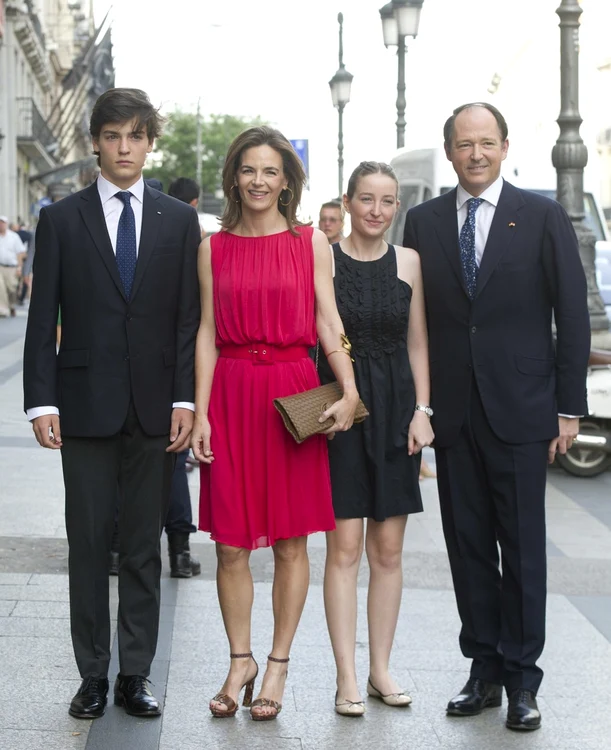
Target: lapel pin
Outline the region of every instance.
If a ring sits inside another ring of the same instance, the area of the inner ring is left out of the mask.
[[[161,215],[161,211],[157,211],[157,214],[160,215]]]
[[[511,222],[507,225],[511,228],[514,228],[516,226],[515,222]]]

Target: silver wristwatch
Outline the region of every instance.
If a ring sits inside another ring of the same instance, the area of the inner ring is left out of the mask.
[[[428,405],[416,404],[415,409],[416,411],[420,411],[424,412],[430,419],[432,417],[434,413],[432,408]]]

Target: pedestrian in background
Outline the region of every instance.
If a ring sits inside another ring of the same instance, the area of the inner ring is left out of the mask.
[[[223,168],[223,189],[227,200],[221,231],[201,242],[199,261],[202,314],[196,349],[196,419],[191,446],[201,463],[200,529],[210,532],[217,548],[217,582],[219,599],[230,648],[231,663],[227,680],[209,705],[214,717],[235,716],[239,692],[246,686],[244,705],[250,705],[258,668],[251,654],[251,626],[253,583],[248,559],[253,548],[272,546],[275,566],[272,595],[274,619],[273,643],[259,697],[250,706],[254,720],[274,720],[281,711],[290,650],[306,598],[309,582],[307,534],[334,528],[325,435],[317,435],[297,445],[271,403],[274,398],[292,395],[318,386],[319,380],[308,350],[319,337],[323,351],[342,351],[342,326],[335,303],[327,238],[320,232],[297,222],[296,215],[305,179],[303,167],[290,143],[279,131],[266,127],[253,127],[238,136],[231,145]],[[323,414],[335,420],[329,433],[350,428],[358,402],[350,358],[337,353],[332,358],[333,370],[344,396]]]
[[[0,214],[0,317],[14,317],[16,313],[17,296],[22,264],[26,253],[26,249],[18,234],[8,228],[8,217]]]
[[[357,579],[364,546],[370,570],[367,606],[370,663],[367,692],[390,706],[405,707],[412,701],[389,673],[389,661],[402,597],[402,548],[408,514],[423,511],[419,485],[420,450],[432,443],[428,351],[424,301],[419,257],[416,251],[386,244],[383,236],[393,222],[399,204],[397,179],[391,167],[381,162],[363,161],[350,176],[343,206],[351,218],[351,234],[332,246],[335,291],[339,312],[352,346],[357,388],[371,415],[349,431],[338,435],[328,444],[336,530],[328,532],[324,587],[325,610],[337,669],[336,712],[346,716],[361,716],[365,711],[358,685],[355,661],[357,610]],[[320,381],[330,383],[334,379],[327,358],[320,356]]]
[[[158,636],[161,558],[160,535],[167,511],[174,456],[188,445],[194,414],[194,351],[199,315],[196,263],[200,232],[194,210],[144,185],[142,169],[163,121],[143,90],[111,88],[96,101],[89,128],[102,173],[92,185],[41,210],[37,231],[33,289],[25,341],[24,368],[25,407],[40,446],[61,450],[66,496],[66,525],[69,547],[71,636],[82,682],[68,709],[73,717],[91,719],[103,715],[107,701],[111,627],[109,611],[108,559],[118,487],[121,495],[118,639],[120,673],[115,681],[114,702],[134,716],[159,716],[162,708],[147,684]],[[61,347],[56,355],[55,329],[60,305],[62,318]]]
[[[573,226],[559,202],[516,188],[501,178],[501,166],[509,148],[507,122],[494,106],[476,102],[457,108],[444,125],[444,146],[458,177],[458,188],[408,211],[403,245],[417,249],[421,258],[428,318],[437,473],[442,519],[461,623],[460,644],[464,656],[471,660],[471,676],[460,694],[448,703],[448,715],[472,716],[491,706],[501,706],[503,686],[508,696],[507,727],[519,730],[537,729],[542,722],[536,699],[543,674],[537,663],[545,644],[546,554],[545,507],[546,463],[570,448],[586,409],[586,374],[590,343],[586,283]],[[552,336],[552,314],[558,332],[555,346]],[[499,570],[499,545],[503,564]]]
[[[31,285],[31,278],[34,250],[33,234],[27,230],[25,224],[16,222],[10,227],[20,238],[24,246],[24,250],[25,254],[21,268],[20,283],[18,291],[18,304],[22,306],[29,293]]]
[[[319,218],[319,228],[327,237],[329,244],[333,244],[340,241],[343,237],[344,217],[342,205],[340,201],[330,201],[323,204],[320,209]]]

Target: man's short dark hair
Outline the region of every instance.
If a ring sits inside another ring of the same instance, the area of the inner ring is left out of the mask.
[[[98,98],[94,106],[90,120],[90,133],[93,138],[99,139],[103,126],[109,123],[124,123],[136,119],[136,130],[145,129],[149,142],[160,136],[164,119],[152,104],[147,94],[140,89],[126,88],[115,88],[108,90]]]
[[[341,202],[335,199],[330,201],[323,203],[320,208],[320,212],[324,209],[339,209],[341,213],[343,209]]]
[[[161,181],[155,178],[145,178],[144,180],[145,184],[152,188],[161,192],[163,192],[163,185]]]
[[[194,200],[199,199],[200,190],[196,181],[192,179],[184,177],[179,177],[171,183],[168,189],[168,195],[186,203],[190,203]]]
[[[460,106],[455,109],[444,125],[444,145],[447,150],[451,147],[454,130],[455,120],[460,113],[470,108],[481,107],[489,111],[494,117],[498,125],[502,141],[507,140],[508,134],[508,128],[506,120],[499,110],[495,106],[485,102],[472,102]]]

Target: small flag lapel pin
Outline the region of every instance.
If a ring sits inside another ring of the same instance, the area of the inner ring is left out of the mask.
[[[509,222],[508,226],[511,228],[514,228],[516,226],[515,222]]]

